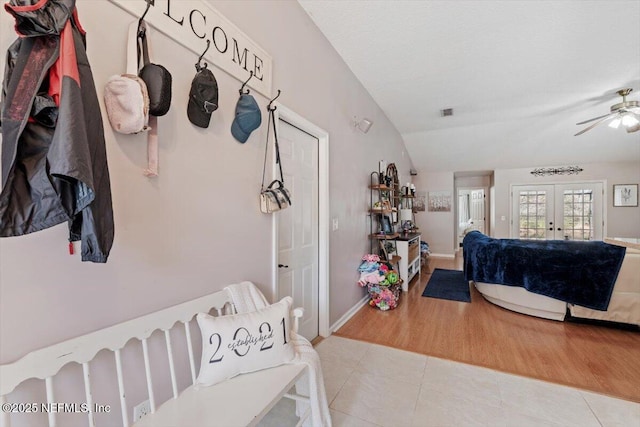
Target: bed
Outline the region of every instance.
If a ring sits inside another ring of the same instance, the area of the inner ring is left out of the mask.
[[[532,241],[516,239],[494,239],[475,230],[466,235],[463,241],[464,266],[465,276],[488,301],[513,311],[539,317],[563,321],[568,312],[572,317],[630,324],[640,326],[640,245],[617,239],[608,239],[604,242]]]

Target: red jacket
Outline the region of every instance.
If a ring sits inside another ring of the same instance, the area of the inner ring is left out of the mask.
[[[113,242],[114,230],[111,194],[101,113],[91,71],[85,49],[85,33],[78,21],[74,0],[41,0],[34,4],[27,0],[11,0],[4,8],[17,19],[15,27],[19,37],[8,49],[2,96],[2,191],[0,195],[0,237],[22,235],[48,228],[66,221],[69,225],[70,241],[82,240],[82,261],[106,262]]]

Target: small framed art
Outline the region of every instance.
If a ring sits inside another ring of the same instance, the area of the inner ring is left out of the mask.
[[[384,214],[381,218],[381,224],[382,232],[385,234],[392,234],[392,231],[393,233],[391,221],[389,216],[385,215]]]
[[[613,186],[614,199],[613,204],[614,207],[638,207],[638,184],[618,184]]]
[[[437,192],[428,192],[428,212],[451,212],[452,200],[451,191],[439,191]]]

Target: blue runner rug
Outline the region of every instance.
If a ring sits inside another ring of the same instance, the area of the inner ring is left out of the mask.
[[[422,295],[421,296],[465,302],[471,302],[469,283],[464,277],[463,271],[443,269],[436,268],[433,272]]]

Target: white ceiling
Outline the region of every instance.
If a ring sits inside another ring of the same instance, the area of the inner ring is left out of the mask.
[[[415,167],[421,171],[467,171],[522,167],[564,165],[608,161],[640,161],[640,132],[628,133],[622,128],[615,130],[603,124],[580,136],[572,136],[585,126],[576,126],[577,122],[608,113],[611,105],[622,101],[615,91],[627,87],[635,89],[627,100],[640,100],[640,0],[596,1],[493,1],[444,1],[298,0],[402,135]],[[454,117],[440,117],[442,108],[454,108]],[[365,111],[353,115],[366,116]]]

